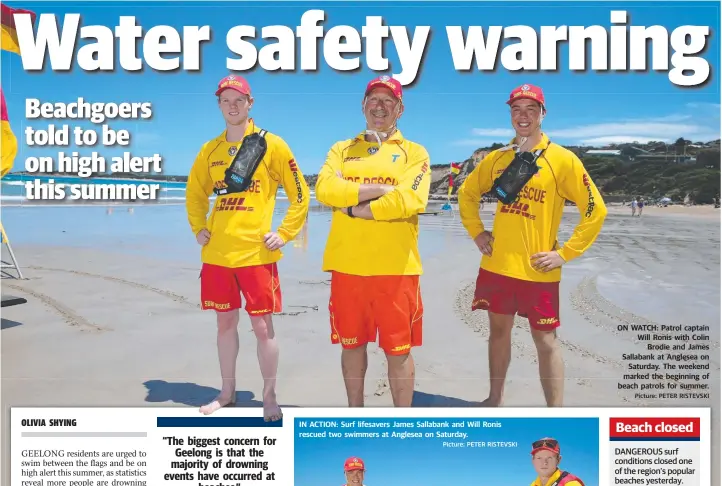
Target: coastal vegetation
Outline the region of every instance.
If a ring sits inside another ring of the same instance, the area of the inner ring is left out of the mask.
[[[707,142],[692,141],[680,138],[673,143],[658,142],[615,144],[602,147],[565,146],[578,156],[602,193],[605,199],[614,202],[630,201],[633,197],[642,197],[649,201],[669,198],[674,202],[689,202],[695,204],[711,204],[720,194],[720,139]],[[467,176],[485,155],[504,145],[497,143],[490,146],[477,149],[463,162],[460,174],[454,177],[453,196]],[[449,164],[432,165],[432,194],[446,197],[448,189]]]

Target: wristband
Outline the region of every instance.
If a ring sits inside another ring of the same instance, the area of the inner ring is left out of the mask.
[[[353,218],[354,216],[352,212],[353,207],[352,206],[347,208],[347,212],[348,216]]]

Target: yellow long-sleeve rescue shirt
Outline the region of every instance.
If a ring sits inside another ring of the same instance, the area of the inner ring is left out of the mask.
[[[330,230],[323,258],[323,270],[362,276],[391,275],[422,275],[422,265],[418,249],[419,213],[425,210],[428,200],[431,177],[429,154],[423,146],[405,139],[398,129],[380,148],[376,142],[366,142],[363,133],[352,139],[338,142],[329,151],[326,161],[319,173],[316,185],[316,199],[323,204],[336,208],[333,212]],[[344,208],[358,205],[360,184],[383,184],[396,186],[394,190],[370,203],[373,220],[349,217]],[[343,178],[338,177],[337,172],[342,172]]]
[[[281,137],[269,132],[265,136],[268,148],[263,160],[256,170],[250,187],[245,192],[218,196],[208,218],[208,212],[214,188],[225,188],[225,172],[242,143],[228,143],[225,130],[221,135],[203,145],[191,169],[186,188],[186,206],[188,219],[194,235],[207,228],[211,235],[209,242],[202,248],[201,257],[204,263],[236,268],[277,262],[283,257],[280,250],[270,251],[264,246],[263,236],[271,230],[278,186],[282,185],[288,197],[290,206],[277,231],[286,243],[295,238],[305,223],[310,201],[310,191],[289,147]],[[260,131],[251,118],[244,136]]]
[[[607,210],[601,195],[581,162],[573,152],[549,141],[548,137],[544,134],[541,141],[530,152],[546,148],[536,162],[540,169],[523,188],[516,202],[506,206],[498,201],[493,226],[492,256],[482,255],[480,267],[488,271],[523,280],[541,282],[556,282],[561,280],[561,267],[547,272],[540,272],[532,267],[531,255],[556,249],[567,263],[584,253],[597,238],[607,214]],[[511,149],[500,149],[492,152],[482,160],[464,182],[458,193],[461,221],[472,239],[485,230],[479,214],[479,203],[482,195],[490,191],[494,182],[512,161],[516,152]],[[565,199],[575,203],[582,218],[569,239],[560,249],[557,239],[558,230],[564,209]]]
[[[544,485],[538,476],[529,486],[551,486],[557,482],[562,474],[561,470],[557,469],[557,470],[548,480]],[[566,481],[563,486],[584,486],[580,481],[574,479]]]

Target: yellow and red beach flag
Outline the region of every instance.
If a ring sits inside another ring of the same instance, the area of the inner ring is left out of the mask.
[[[3,50],[20,54],[20,49],[15,24],[14,14],[29,14],[31,17],[31,24],[34,24],[36,19],[36,14],[33,12],[28,10],[8,7],[7,5],[1,4],[1,34],[0,45]]]
[[[7,111],[4,95],[0,87],[0,105],[1,119],[0,123],[1,134],[1,138],[0,142],[1,146],[1,167],[0,178],[12,169],[18,149],[17,140],[10,126]]]
[[[457,163],[453,162],[452,162],[450,167],[449,182],[448,192],[448,196],[449,198],[452,194],[453,188],[453,176],[459,174],[461,169],[461,165]]]
[[[0,142],[1,161],[0,178],[6,174],[12,169],[18,149],[17,140],[10,126],[4,94],[0,88],[1,115],[0,126],[1,137]],[[14,14],[29,14],[31,18],[31,24],[35,24],[36,16],[34,12],[28,10],[9,7],[2,3],[0,14],[0,48],[5,51],[20,54],[20,48],[16,30]]]

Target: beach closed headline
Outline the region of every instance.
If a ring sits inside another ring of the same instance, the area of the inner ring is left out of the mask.
[[[572,25],[531,27],[526,25],[445,26],[446,38],[455,71],[494,72],[499,64],[508,71],[557,71],[563,63],[558,53],[560,46],[568,46],[567,66],[570,71],[653,71],[667,72],[669,81],[675,85],[685,87],[701,86],[711,77],[710,63],[702,56],[707,47],[711,26],[697,25],[680,25],[671,30],[661,25],[643,26],[633,25],[631,17],[626,10],[609,10],[609,25]],[[318,69],[320,54],[328,66],[337,71],[348,72],[361,68],[362,62],[372,71],[388,71],[389,59],[384,56],[384,41],[389,40],[400,64],[392,75],[404,86],[412,84],[418,77],[432,36],[431,26],[386,25],[382,16],[367,16],[361,29],[346,25],[323,26],[328,15],[322,9],[304,11],[297,26],[279,25],[236,25],[225,33],[225,44],[231,55],[226,58],[226,68],[235,72],[249,71],[259,67],[266,71],[314,71]],[[177,70],[200,71],[203,48],[217,36],[209,25],[185,25],[181,31],[170,25],[141,26],[135,16],[120,16],[116,25],[82,25],[81,14],[69,13],[60,18],[54,14],[40,14],[35,30],[28,14],[15,14],[15,23],[24,69],[28,71],[43,71],[48,60],[53,71],[69,71],[76,68],[91,72],[116,70],[116,59],[123,70],[134,72],[147,67],[164,73]],[[259,49],[257,44],[259,32],[265,44]]]

